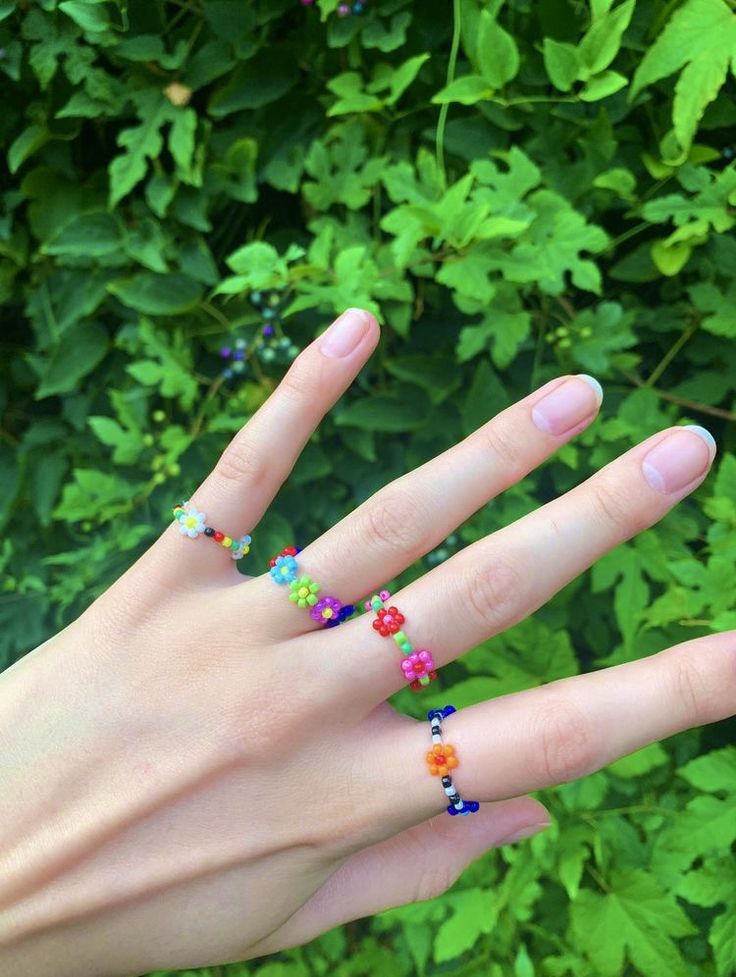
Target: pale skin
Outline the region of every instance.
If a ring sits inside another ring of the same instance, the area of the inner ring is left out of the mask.
[[[384,700],[404,685],[397,648],[370,628],[371,614],[325,631],[258,567],[246,578],[224,550],[204,538],[186,539],[173,521],[141,558],[73,623],[0,676],[0,974],[16,977],[117,977],[241,960],[300,944],[343,922],[442,892],[482,852],[538,830],[548,813],[528,792],[579,778],[653,741],[736,713],[736,631],[698,638],[636,661],[479,703],[445,719],[442,732],[461,760],[453,778],[462,795],[483,802],[477,815],[450,818],[441,786],[427,770],[428,724],[398,714]],[[654,524],[705,479],[715,451],[697,432],[674,427],[656,433],[565,494],[461,552],[393,596],[413,644],[433,650],[438,668],[532,613],[603,554]],[[439,544],[462,520],[521,479],[596,419],[599,405],[593,385],[564,375],[512,404],[464,441],[380,491],[299,554],[300,568],[345,602],[362,599]],[[212,524],[239,535],[256,527],[317,424],[355,377],[378,343],[379,325],[365,312],[351,311],[300,355],[277,390],[232,441],[191,499]],[[541,401],[566,384],[565,406],[548,405],[540,430]],[[446,703],[440,679],[421,695],[432,708]]]

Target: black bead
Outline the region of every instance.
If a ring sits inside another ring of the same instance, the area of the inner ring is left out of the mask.
[[[206,527],[204,530],[204,534],[207,536],[214,536],[216,530],[214,528],[210,527]]]
[[[449,802],[454,805],[460,803],[460,797],[458,794],[454,794],[449,797]]]
[[[452,785],[451,777],[445,776],[441,780],[443,787],[448,787]]]

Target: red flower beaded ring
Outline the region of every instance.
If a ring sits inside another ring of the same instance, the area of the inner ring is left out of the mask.
[[[195,538],[200,535],[204,535],[231,551],[232,559],[239,559],[250,551],[251,536],[246,534],[239,538],[231,537],[220,531],[206,525],[206,516],[192,507],[189,500],[175,504],[172,509],[175,519],[178,523],[181,534],[190,538]]]
[[[392,637],[406,657],[401,663],[402,671],[412,691],[418,691],[437,677],[433,656],[427,649],[415,649],[401,628],[405,621],[404,615],[394,606],[385,607],[385,603],[390,597],[389,591],[383,590],[365,603],[366,611],[376,611],[376,617],[372,623],[373,628],[384,637]]]

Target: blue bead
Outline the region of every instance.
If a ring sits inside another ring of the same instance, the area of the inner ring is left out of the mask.
[[[446,705],[442,711],[443,718],[445,718],[452,714],[456,712],[456,708],[451,705]]]
[[[364,3],[360,0],[356,0],[352,7],[352,12],[355,14],[361,14],[364,10]]]

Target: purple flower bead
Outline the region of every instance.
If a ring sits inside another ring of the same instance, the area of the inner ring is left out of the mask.
[[[328,623],[339,618],[339,614],[342,607],[341,601],[328,595],[319,599],[315,605],[310,610],[310,616],[314,620],[324,624]]]

